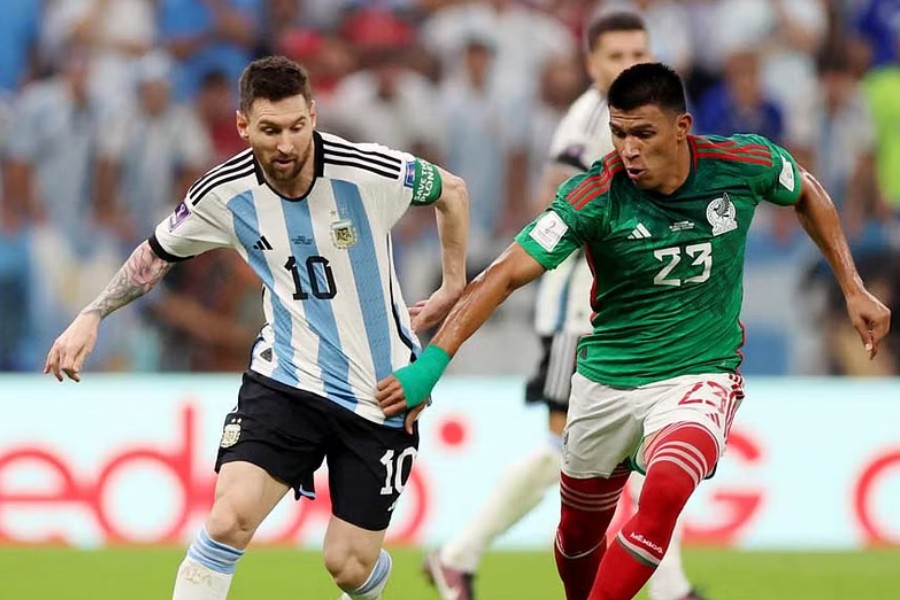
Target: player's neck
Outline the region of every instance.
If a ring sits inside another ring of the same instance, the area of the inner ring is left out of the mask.
[[[692,160],[690,146],[686,140],[678,145],[675,163],[675,169],[656,191],[661,194],[666,195],[671,195],[680,189],[690,176],[692,167]]]

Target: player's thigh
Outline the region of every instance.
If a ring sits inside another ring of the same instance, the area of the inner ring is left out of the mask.
[[[207,529],[214,538],[238,534],[243,531],[245,536],[251,535],[289,489],[286,484],[273,478],[268,472],[256,465],[241,461],[234,461],[223,465],[220,470],[216,484],[214,503],[207,521]]]
[[[621,390],[593,382],[576,373],[572,378],[572,389],[568,411],[568,418],[563,437],[563,452],[562,471],[572,478],[609,477],[615,468],[635,450],[641,439],[641,424],[629,399],[630,390]]]
[[[737,375],[716,373],[682,376],[659,382],[641,388],[649,402],[644,404],[646,415],[644,419],[644,439],[635,457],[638,468],[644,470],[646,466],[646,453],[651,451],[655,440],[662,431],[669,431],[683,424],[696,424],[710,432],[716,440],[720,459],[726,446],[731,424],[744,396],[742,378]]]
[[[555,410],[551,408],[548,417],[548,428],[551,434],[558,436],[562,436],[564,431],[567,420],[567,412],[565,411]]]
[[[316,496],[312,477],[323,461],[328,443],[332,435],[331,404],[327,399],[299,390],[289,389],[257,376],[245,374],[239,395],[238,406],[226,416],[216,464],[217,471],[221,474],[230,463],[239,462],[255,465],[276,481],[294,490],[295,498]]]
[[[329,484],[333,515],[348,523],[370,531],[379,531],[387,528],[400,495],[409,479],[417,455],[419,439],[417,426],[411,435],[402,428],[392,428],[373,423],[343,409],[336,417],[336,437],[328,452]]]

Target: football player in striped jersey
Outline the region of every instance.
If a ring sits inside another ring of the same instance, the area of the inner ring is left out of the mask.
[[[234,248],[255,271],[262,283],[265,323],[253,348],[235,409],[226,416],[216,464],[218,475],[214,505],[178,571],[173,600],[225,600],[236,565],[260,523],[289,490],[297,498],[315,498],[313,474],[327,457],[332,511],[323,546],[325,565],[346,599],[380,599],[391,569],[390,556],[381,548],[386,528],[415,461],[418,444],[416,419],[421,407],[386,417],[375,399],[376,382],[415,359],[421,350],[415,332],[440,322],[464,288],[469,199],[462,179],[410,154],[371,143],[355,143],[316,130],[316,111],[306,71],[284,57],[268,57],[249,64],[241,78],[237,130],[251,147],[205,174],[146,242],[140,245],[98,298],[86,307],[51,347],[44,370],[79,382],[84,361],[94,345],[102,318],[149,291],[175,263],[215,248]],[[407,310],[394,267],[390,231],[409,206],[434,206],[442,248],[443,285],[428,299]]]

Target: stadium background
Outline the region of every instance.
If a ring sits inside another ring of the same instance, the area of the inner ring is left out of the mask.
[[[107,321],[84,383],[60,387],[36,374],[53,339],[200,173],[242,147],[233,130],[236,75],[252,57],[279,51],[302,61],[312,74],[322,129],[417,152],[466,178],[472,200],[472,271],[484,265],[532,215],[536,183],[554,125],[586,84],[579,52],[581,29],[594,9],[629,5],[644,12],[658,56],[685,75],[699,132],[756,131],[782,144],[818,174],[836,201],[866,282],[897,312],[900,293],[900,3],[895,0],[535,0],[530,2],[427,0],[3,0],[0,17],[0,407],[0,598],[165,598],[180,554],[210,499],[210,463],[224,412],[232,405],[249,344],[259,326],[258,284],[234,254],[211,253],[175,269],[157,291]],[[738,414],[735,443],[717,475],[688,506],[688,569],[714,599],[900,599],[900,379],[900,345],[895,332],[874,363],[866,362],[829,276],[789,211],[761,208],[748,246],[744,312],[749,400]],[[530,451],[545,430],[543,411],[521,406],[522,382],[536,363],[538,346],[531,330],[532,290],[515,295],[462,351],[425,416],[418,475],[405,494],[391,536],[399,560],[389,598],[429,598],[416,569],[423,549],[440,543],[475,509],[508,463]],[[282,506],[260,533],[262,541],[305,548],[250,552],[235,583],[234,598],[335,596],[315,554],[327,503]],[[559,504],[553,492],[487,561],[478,586],[485,598],[562,598],[548,549]],[[409,301],[426,296],[438,274],[437,248],[431,213],[411,210],[394,235]]]

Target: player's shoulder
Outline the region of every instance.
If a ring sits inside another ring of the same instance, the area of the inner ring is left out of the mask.
[[[256,172],[256,166],[252,151],[248,148],[209,170],[205,174],[192,184],[188,191],[186,200],[193,206],[197,206],[205,199],[211,197],[233,197],[258,184]]]
[[[317,132],[321,145],[321,156],[324,175],[332,178],[349,180],[361,183],[399,179],[408,169],[413,157],[406,153],[375,143],[349,141],[339,136],[325,132]]]
[[[721,170],[735,171],[750,175],[770,171],[775,163],[777,151],[775,145],[765,137],[755,134],[736,134],[729,136],[704,135],[690,137],[696,160],[710,164]]]
[[[559,197],[575,210],[579,211],[593,203],[604,202],[608,197],[614,181],[624,170],[624,164],[615,150],[593,163],[589,169],[572,177],[561,185]]]
[[[560,122],[557,131],[570,133],[571,135],[588,136],[598,133],[602,128],[607,126],[607,120],[605,116],[608,109],[605,98],[592,86],[574,101]]]

